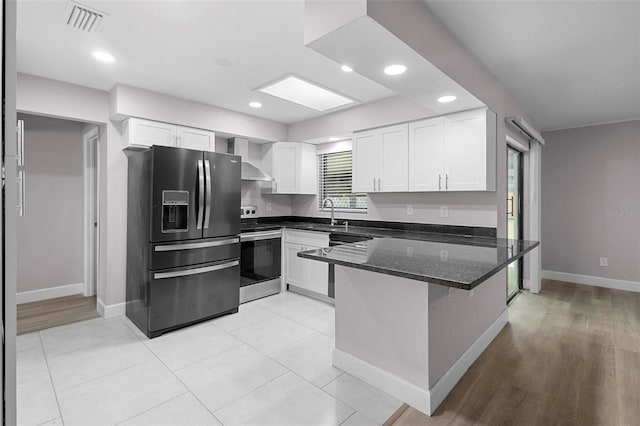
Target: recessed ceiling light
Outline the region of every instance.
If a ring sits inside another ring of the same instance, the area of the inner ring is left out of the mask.
[[[329,141],[334,142],[340,140],[340,138],[338,137],[331,137],[330,136]]]
[[[385,68],[384,70],[385,74],[390,75],[398,75],[402,74],[406,71],[407,67],[403,65],[399,64],[393,64],[395,65],[390,65]]]
[[[92,54],[93,57],[98,60],[102,62],[105,62],[110,63],[115,62],[115,57],[112,55],[108,53],[99,51],[94,51]]]
[[[249,106],[253,108],[261,108],[262,106],[263,105],[259,102],[254,101],[249,103]]]
[[[341,68],[342,71],[349,73],[353,71],[353,69],[347,65],[342,65]]]
[[[452,95],[445,95],[447,96],[442,96],[437,99],[438,102],[442,103],[446,103],[454,101],[458,98],[457,97]]]
[[[258,90],[264,93],[320,111],[324,111],[348,104],[355,103],[350,99],[306,81],[300,79],[294,76],[289,76]]]

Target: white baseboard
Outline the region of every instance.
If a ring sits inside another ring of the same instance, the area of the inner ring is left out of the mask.
[[[82,294],[83,290],[83,283],[75,283],[77,284],[72,284],[31,291],[19,292],[16,295],[16,303],[20,304],[44,300],[67,296],[79,294]]]
[[[640,282],[615,279],[593,276],[583,275],[552,271],[542,270],[542,278],[559,281],[564,281],[579,284],[601,287],[636,292],[640,292]]]
[[[113,318],[119,316],[125,315],[125,309],[126,303],[125,302],[110,305],[106,305],[98,298],[97,309],[99,314],[105,319]]]
[[[430,390],[424,389],[397,376],[338,349],[333,350],[333,365],[366,382],[382,390],[427,415],[431,415],[437,408],[475,361],[495,338],[508,321],[508,310],[505,310],[454,364]]]
[[[382,390],[414,408],[428,415],[432,413],[430,405],[431,398],[427,389],[424,389],[378,367],[364,361],[338,349],[333,349],[333,365],[366,382]]]
[[[430,405],[433,413],[451,391],[466,372],[496,337],[508,321],[508,311],[506,308],[503,312],[485,331],[463,354],[454,364],[435,384],[430,390],[431,401]]]

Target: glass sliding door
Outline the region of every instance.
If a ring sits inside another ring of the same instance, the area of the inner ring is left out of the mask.
[[[507,237],[510,239],[521,239],[523,230],[522,203],[523,199],[522,195],[523,183],[523,168],[522,153],[508,146],[507,149]],[[518,292],[522,287],[522,258],[508,265],[507,272],[507,301],[511,300]]]

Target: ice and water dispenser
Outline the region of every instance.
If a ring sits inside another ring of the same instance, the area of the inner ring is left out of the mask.
[[[188,222],[189,214],[188,210],[189,204],[189,191],[166,190],[162,192],[162,232],[164,233],[188,231]]]

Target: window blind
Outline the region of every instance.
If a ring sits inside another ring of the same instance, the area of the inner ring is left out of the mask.
[[[356,194],[352,193],[352,151],[341,152],[322,154],[318,155],[318,178],[319,188],[318,207],[322,209],[322,201],[326,198],[330,198],[333,202],[336,209],[360,210],[365,212],[367,208],[367,198],[366,194]]]

